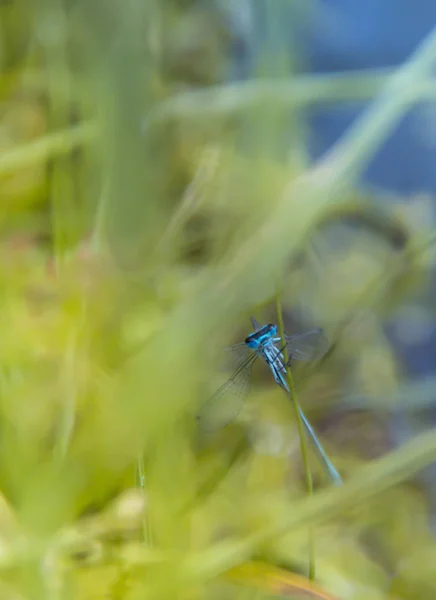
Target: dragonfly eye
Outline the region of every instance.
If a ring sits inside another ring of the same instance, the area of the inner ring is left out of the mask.
[[[252,334],[253,335],[249,335],[245,340],[245,344],[249,347],[254,349],[258,348],[259,344],[259,342],[256,336]]]

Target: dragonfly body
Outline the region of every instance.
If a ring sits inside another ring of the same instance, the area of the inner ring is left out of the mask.
[[[286,376],[285,360],[282,352],[277,345],[281,342],[281,338],[277,336],[277,325],[268,324],[262,327],[257,331],[249,335],[245,340],[245,344],[263,358],[270,368],[276,382],[282,387],[288,391]]]
[[[236,416],[249,390],[252,366],[258,357],[262,358],[268,366],[277,384],[289,394],[289,389],[286,371],[287,367],[283,353],[282,340],[278,333],[277,325],[271,324],[261,326],[252,318],[252,323],[256,330],[247,337],[243,343],[232,346],[228,349],[239,358],[239,363],[230,379],[220,387],[214,395],[208,400],[199,416],[200,421],[206,420],[210,407],[215,408],[222,418],[222,427]],[[321,329],[315,329],[305,333],[292,336],[285,336],[285,341],[290,359],[309,360],[320,356],[325,353],[328,343]],[[325,469],[330,481],[336,485],[340,485],[342,480],[339,474],[329,459],[317,437],[315,432],[300,407],[299,409],[302,421],[320,461]],[[220,402],[223,409],[220,415]]]

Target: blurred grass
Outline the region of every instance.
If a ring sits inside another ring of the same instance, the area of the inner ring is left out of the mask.
[[[304,594],[314,598],[434,598],[434,586],[429,569],[436,545],[427,525],[432,515],[429,491],[413,478],[436,457],[436,434],[422,433],[398,450],[389,430],[391,415],[405,404],[432,402],[433,380],[409,383],[383,331],[388,318],[425,288],[433,262],[433,227],[412,228],[399,210],[384,209],[354,185],[361,171],[413,102],[434,97],[431,71],[436,55],[434,33],[399,72],[379,72],[306,78],[295,73],[231,85],[222,83],[232,40],[229,24],[215,5],[204,3],[45,0],[37,4],[18,0],[0,5],[1,43],[0,177],[2,181],[0,271],[1,288],[0,439],[0,582],[2,599],[47,598],[241,597]],[[196,430],[195,413],[215,385],[220,350],[233,339],[243,339],[251,312],[273,321],[277,279],[287,324],[300,328],[312,323],[323,326],[332,341],[332,351],[318,363],[292,367],[298,395],[347,483],[331,491],[309,452],[315,490],[313,497],[305,498],[296,430],[285,396],[257,372],[252,396],[238,421],[209,438]],[[306,164],[301,110],[314,103],[350,101],[375,97],[370,109],[317,165]],[[315,532],[317,586],[304,579],[308,557],[307,528]],[[344,407],[349,397],[349,412],[360,402],[350,426]],[[237,576],[238,586],[229,585],[226,572]],[[144,484],[136,490],[138,467]]]

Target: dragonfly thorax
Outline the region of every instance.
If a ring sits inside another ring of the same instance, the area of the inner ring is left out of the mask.
[[[245,340],[245,344],[250,348],[257,350],[264,345],[270,342],[273,338],[277,336],[277,326],[273,324],[267,324],[255,332],[249,335]]]

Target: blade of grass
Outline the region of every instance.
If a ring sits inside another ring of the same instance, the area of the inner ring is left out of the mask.
[[[323,105],[354,102],[359,103],[374,99],[384,88],[395,75],[396,69],[374,69],[347,73],[331,73],[324,75],[300,75],[282,80],[272,79],[263,79],[213,86],[199,90],[182,92],[167,99],[157,106],[143,122],[144,132],[153,125],[172,119],[196,119],[200,116],[205,117],[218,117],[246,111],[253,105],[268,103],[283,105],[289,109]],[[436,84],[430,80],[421,82],[404,101],[410,103],[435,100],[436,95]]]
[[[136,472],[137,486],[140,490],[143,498],[144,504],[147,508],[146,496],[145,479],[145,468],[143,456],[142,454],[139,454],[136,464]],[[145,544],[150,549],[152,545],[151,540],[151,528],[149,520],[149,512],[146,507],[142,523],[142,530],[143,540]]]
[[[94,123],[89,122],[75,126],[62,129],[46,135],[34,141],[15,148],[7,152],[2,153],[0,160],[0,175],[6,175],[27,167],[39,164],[50,159],[67,155],[74,151],[75,149],[88,144],[96,137],[96,128]]]
[[[70,125],[70,92],[72,84],[68,68],[68,56],[66,43],[67,33],[67,18],[62,3],[57,0],[45,0],[43,9],[38,17],[37,24],[38,39],[44,51],[49,105],[48,119],[50,128],[54,130]],[[53,162],[51,172],[51,184],[50,197],[52,214],[54,257],[56,267],[58,270],[65,254],[77,234],[77,207],[74,203],[74,176],[71,157],[67,154]]]
[[[397,450],[356,470],[354,474],[343,486],[325,489],[295,504],[287,517],[258,531],[244,539],[224,542],[209,551],[203,551],[201,556],[196,555],[187,558],[186,574],[190,573],[197,582],[199,578],[211,579],[248,560],[253,556],[257,548],[261,547],[269,541],[290,531],[311,525],[321,524],[338,517],[343,513],[367,502],[377,495],[408,479],[417,472],[436,460],[436,432],[431,430],[420,435]]]
[[[270,213],[270,218],[262,223],[247,240],[241,240],[237,249],[233,249],[221,277],[213,276],[213,281],[205,281],[204,296],[199,302],[208,308],[217,296],[222,299],[215,311],[209,311],[203,315],[207,322],[214,321],[218,324],[229,319],[229,311],[248,307],[265,299],[267,289],[274,290],[278,274],[318,221],[338,200],[364,168],[368,160],[395,126],[410,105],[406,101],[415,88],[428,78],[432,66],[436,59],[436,29],[428,37],[412,57],[389,82],[381,96],[313,169],[292,180],[280,199]],[[197,304],[194,308],[191,302],[190,310],[195,309],[195,319],[197,323],[201,322]],[[239,300],[237,307],[233,299],[236,292]]]

